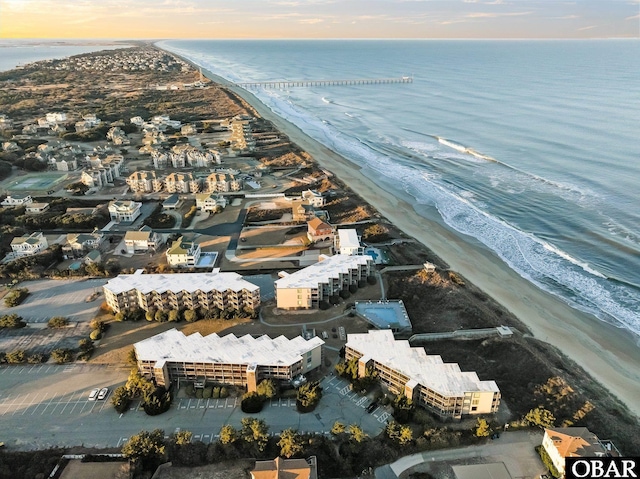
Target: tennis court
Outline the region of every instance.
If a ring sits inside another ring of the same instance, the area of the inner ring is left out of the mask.
[[[65,173],[60,173],[44,172],[42,173],[35,173],[26,175],[13,183],[13,184],[7,188],[12,191],[25,191],[38,190],[47,191],[53,189],[56,184],[65,180],[69,176]]]

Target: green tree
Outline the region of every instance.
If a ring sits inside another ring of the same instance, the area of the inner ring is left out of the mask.
[[[315,408],[322,396],[322,388],[318,381],[312,381],[299,387],[297,391],[297,402],[298,410],[302,412],[307,412]]]
[[[69,323],[68,319],[65,317],[59,316],[55,316],[57,317],[53,317],[47,322],[48,327],[53,329],[66,327]]]
[[[351,424],[348,428],[349,439],[356,443],[361,443],[366,440],[368,436],[362,429],[361,427],[355,424]]]
[[[153,432],[143,431],[135,435],[131,436],[122,448],[122,454],[134,463],[141,463],[146,465],[150,463],[157,463],[164,459],[166,448],[164,441],[164,431],[156,428]]]
[[[171,322],[178,322],[180,318],[180,311],[178,310],[170,310],[168,316],[168,321]]]
[[[114,390],[111,396],[111,402],[114,407],[118,413],[123,413],[127,410],[131,400],[131,393],[126,386],[120,386]]]
[[[136,355],[135,348],[131,348],[127,354],[126,362],[129,366],[136,367],[137,365],[137,359]]]
[[[302,452],[304,448],[304,441],[301,435],[296,430],[289,428],[280,433],[280,438],[277,444],[281,449],[279,455],[288,458],[294,456]]]
[[[523,420],[527,425],[532,426],[537,426],[543,428],[548,428],[553,427],[555,422],[555,418],[553,414],[548,410],[541,406],[531,410],[524,416]]]
[[[270,399],[276,396],[278,391],[277,387],[275,383],[272,379],[264,379],[257,385],[256,392],[262,396],[266,399]]]
[[[6,315],[0,316],[0,329],[6,328],[9,329],[13,329],[22,328],[26,326],[26,322],[21,317],[16,314]]]
[[[15,350],[6,354],[6,361],[10,364],[14,364],[23,363],[26,359],[26,354],[24,350]]]
[[[224,425],[220,431],[220,435],[219,442],[222,444],[232,444],[236,442],[240,437],[239,433],[233,426],[229,425]]]
[[[156,321],[161,322],[166,322],[168,318],[168,313],[162,310],[157,310],[154,317]]]
[[[114,320],[120,322],[125,321],[126,319],[126,317],[124,313],[123,312],[119,312],[114,315]]]
[[[490,435],[491,431],[490,426],[487,420],[483,418],[478,418],[476,422],[475,431],[474,433],[476,437],[487,437]]]
[[[150,322],[155,320],[155,311],[151,310],[149,310],[145,312],[145,319]]]
[[[246,443],[255,447],[259,452],[263,452],[267,445],[269,436],[268,433],[268,427],[263,419],[251,418],[242,418],[241,423],[242,423],[241,436]]]
[[[129,376],[126,384],[126,388],[130,391],[132,397],[143,397],[149,396],[155,391],[155,387],[153,383],[140,374],[137,370],[133,369]]]
[[[98,340],[102,338],[102,332],[98,329],[94,329],[90,334],[90,339],[96,341],[94,340]]]
[[[402,425],[394,421],[390,421],[385,428],[385,432],[388,438],[402,445],[410,444],[413,439],[413,433],[411,428],[407,425]]]

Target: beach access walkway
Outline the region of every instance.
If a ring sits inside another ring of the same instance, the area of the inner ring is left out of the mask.
[[[432,451],[428,451],[403,457],[392,463],[375,469],[375,479],[398,479],[405,476],[407,472],[432,472],[436,467],[448,462],[455,461],[462,462],[466,459],[474,459],[473,463],[503,463],[512,478],[523,479],[534,479],[547,471],[534,448],[542,443],[542,432],[538,430],[532,431],[522,431],[504,432],[498,439],[488,440],[484,444],[459,448]]]

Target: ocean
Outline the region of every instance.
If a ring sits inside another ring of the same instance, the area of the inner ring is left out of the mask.
[[[632,66],[640,64],[640,40],[534,41],[349,40],[299,41],[218,40],[214,41],[166,41],[159,44],[234,82],[285,80],[381,78],[413,76],[412,84],[395,84],[252,90],[267,106],[317,140],[344,156],[387,191],[412,200],[417,212],[426,216],[435,207],[444,224],[483,243],[520,275],[577,308],[640,336],[640,83]]]
[[[640,64],[640,40],[528,41],[390,40],[261,41],[256,40],[176,41],[159,42],[159,46],[175,52],[232,81],[380,78],[414,76],[412,84],[397,84],[252,90],[266,105],[316,139],[344,156],[386,190],[413,202],[416,212],[430,218],[435,207],[440,220],[451,228],[484,244],[520,275],[577,308],[640,336],[640,86],[634,66]],[[0,71],[30,61],[97,50],[105,47],[8,47],[2,45]]]

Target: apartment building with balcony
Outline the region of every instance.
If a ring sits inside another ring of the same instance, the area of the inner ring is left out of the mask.
[[[214,333],[206,336],[196,333],[186,336],[175,328],[134,344],[138,368],[142,375],[155,381],[157,385],[167,386],[173,380],[179,379],[205,381],[244,387],[249,391],[255,391],[258,383],[264,379],[288,381],[301,374],[305,374],[318,368],[322,363],[322,346],[324,342],[317,337],[306,340],[300,336],[291,339],[281,336],[273,339],[265,335],[254,337],[248,334],[237,338],[233,333],[222,337]]]
[[[200,190],[200,181],[191,173],[179,173],[175,172],[168,175],[165,179],[165,187],[167,192],[172,193],[198,193]]]
[[[163,180],[158,177],[154,171],[137,171],[127,176],[126,182],[132,192],[154,192],[161,191],[164,186]]]
[[[242,180],[231,174],[225,173],[212,173],[207,178],[205,182],[207,192],[230,192],[242,190],[243,186]]]
[[[320,255],[319,262],[293,273],[279,272],[280,279],[275,281],[275,288],[277,307],[283,309],[309,309],[318,307],[321,301],[328,301],[329,297],[352,285],[357,285],[359,281],[366,280],[371,273],[373,266],[373,262],[370,256],[356,256],[336,255],[332,256]]]
[[[111,309],[116,312],[127,311],[138,309],[149,310],[195,309],[199,308],[240,311],[247,307],[255,311],[260,306],[260,288],[242,278],[239,274],[232,272],[221,272],[215,268],[211,273],[144,274],[142,269],[130,275],[121,275],[111,280],[104,286],[105,300]]]
[[[404,394],[414,403],[432,411],[441,416],[459,419],[467,415],[496,413],[500,403],[501,393],[495,381],[481,381],[475,372],[462,372],[457,363],[444,363],[439,355],[427,355],[423,347],[411,347],[407,340],[395,340],[393,332],[388,330],[371,330],[364,334],[348,334],[345,349],[345,360],[358,359],[358,377],[363,377],[369,367],[377,372],[379,381],[394,394]]]

